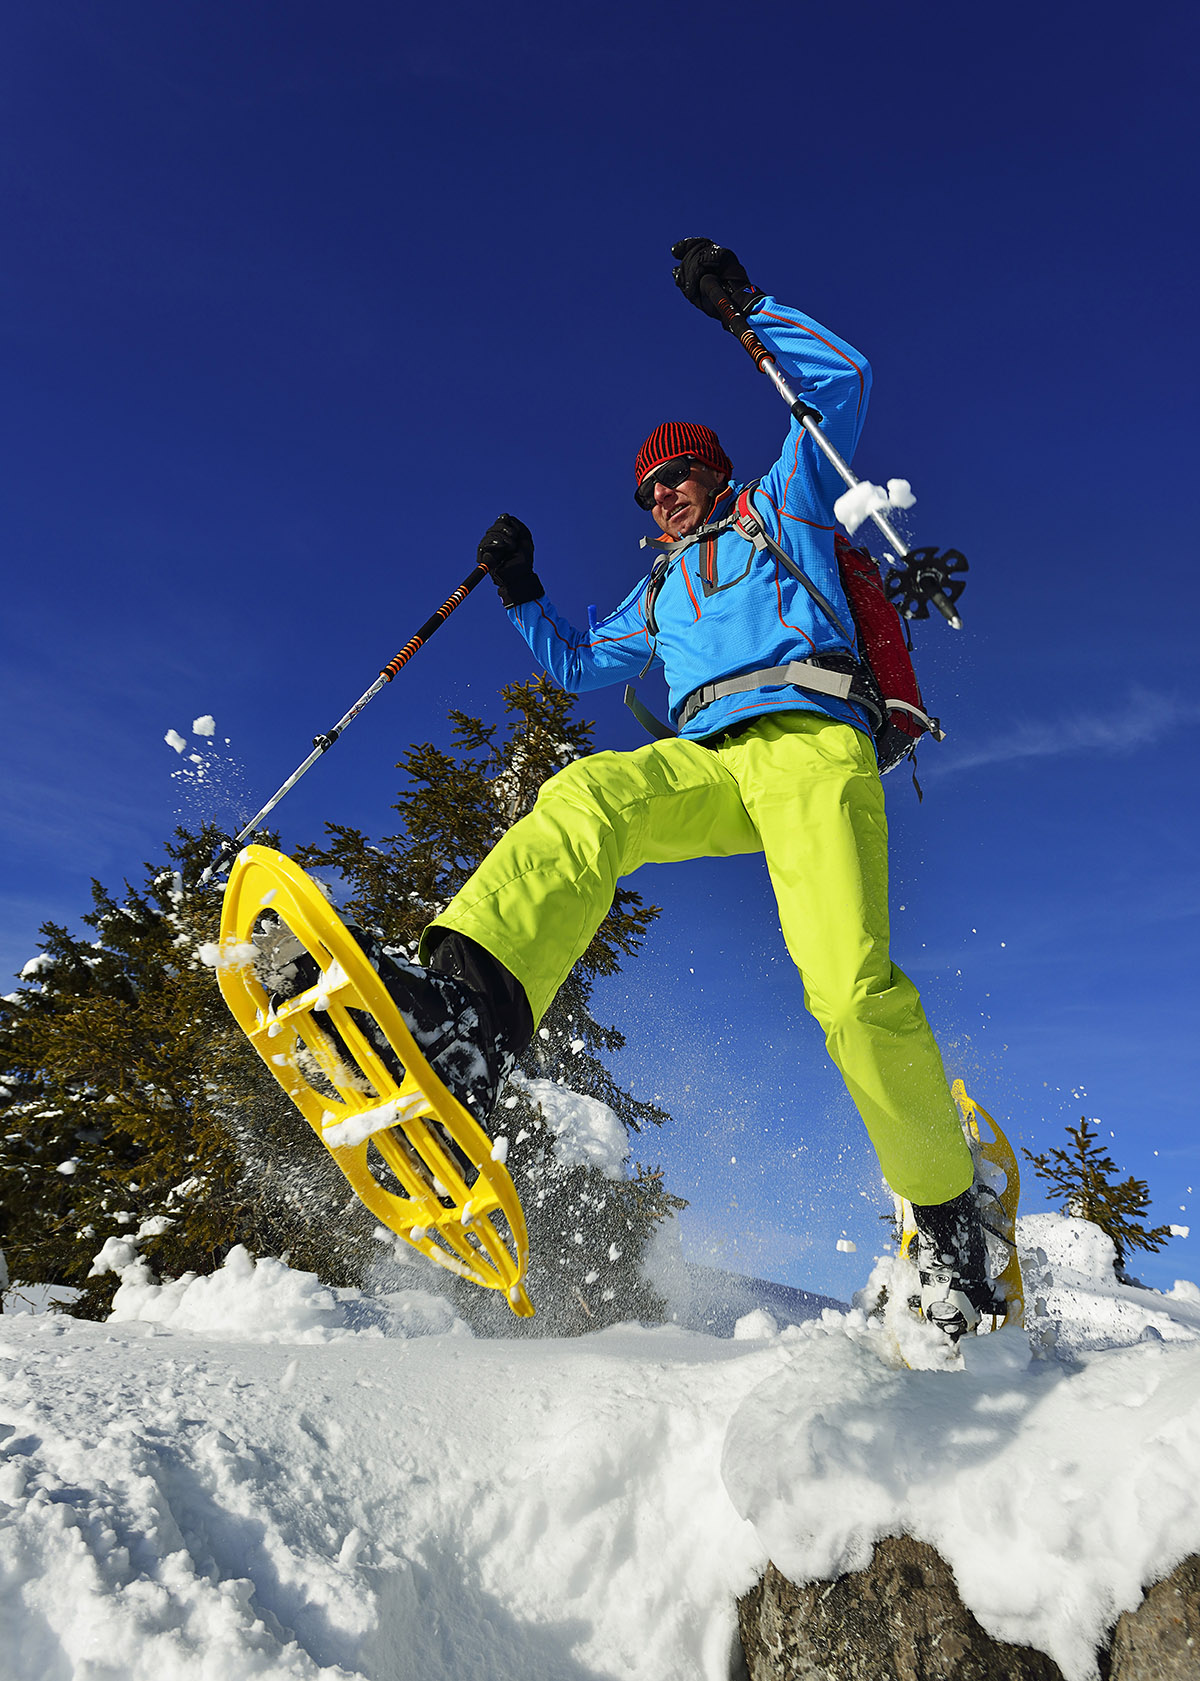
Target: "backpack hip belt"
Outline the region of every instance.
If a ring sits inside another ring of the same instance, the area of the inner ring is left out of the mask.
[[[863,707],[871,719],[873,729],[878,729],[884,718],[882,704],[863,679],[862,669],[852,655],[835,653],[773,667],[759,669],[701,686],[686,697],[680,708],[678,720],[680,731],[702,710],[718,699],[768,686],[791,686],[840,699]]]

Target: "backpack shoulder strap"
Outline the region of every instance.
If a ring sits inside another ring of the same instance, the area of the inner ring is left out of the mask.
[[[796,562],[768,532],[764,521],[755,509],[752,496],[760,480],[741,491],[737,500],[733,522],[734,527],[753,544],[757,551],[769,551],[804,588],[814,602],[846,642],[848,650],[853,651],[856,645],[853,633],[848,630],[833,606]]]

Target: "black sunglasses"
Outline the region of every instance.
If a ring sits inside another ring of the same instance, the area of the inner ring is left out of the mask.
[[[676,488],[691,476],[695,467],[703,464],[689,456],[681,456],[664,463],[651,471],[640,483],[635,493],[635,500],[642,509],[649,511],[654,507],[654,490],[657,483],[671,489]]]

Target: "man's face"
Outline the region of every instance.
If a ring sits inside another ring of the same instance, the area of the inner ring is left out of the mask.
[[[660,482],[654,485],[654,501],[651,512],[656,524],[665,535],[673,539],[689,535],[704,524],[722,480],[716,470],[701,464],[695,464],[689,477],[676,487],[669,487]]]

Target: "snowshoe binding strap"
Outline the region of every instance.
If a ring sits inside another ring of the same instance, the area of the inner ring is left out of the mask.
[[[1018,1164],[1011,1146],[995,1120],[967,1094],[963,1081],[956,1079],[951,1088],[976,1168],[972,1191],[987,1248],[988,1285],[995,1305],[992,1311],[981,1312],[976,1289],[950,1288],[941,1302],[932,1303],[923,1315],[954,1341],[967,1331],[1023,1325],[1023,1289],[1015,1232],[1020,1183]],[[920,1263],[920,1234],[911,1203],[901,1203],[902,1229],[900,1257]]]

